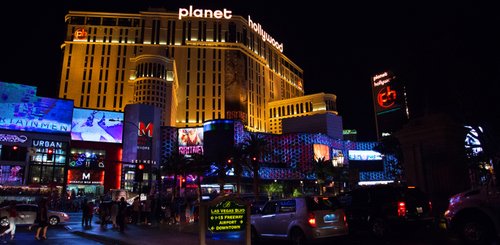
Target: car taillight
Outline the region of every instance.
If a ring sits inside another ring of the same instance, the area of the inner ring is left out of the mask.
[[[431,214],[432,210],[432,203],[433,202],[429,201],[429,211]]]
[[[405,202],[398,202],[398,216],[401,217],[405,217],[406,215],[406,206]]]
[[[308,218],[308,223],[311,227],[315,228],[316,226],[316,221],[314,213],[309,213]]]

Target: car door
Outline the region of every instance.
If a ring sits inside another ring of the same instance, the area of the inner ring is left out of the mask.
[[[17,224],[33,224],[36,217],[36,206],[32,205],[22,204],[18,204],[16,207],[18,215]]]
[[[287,237],[288,230],[289,224],[293,222],[296,218],[296,201],[295,199],[292,199],[288,200],[282,200],[278,201],[278,210],[276,214],[275,220],[275,224],[276,236],[283,237]]]
[[[277,201],[270,201],[265,204],[265,205],[262,210],[257,216],[254,221],[256,227],[259,234],[264,237],[272,237],[276,236],[277,232],[276,221],[276,214],[278,205]]]

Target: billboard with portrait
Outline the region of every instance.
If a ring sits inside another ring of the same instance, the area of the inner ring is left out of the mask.
[[[71,132],[71,139],[78,141],[104,142],[113,143],[122,143],[122,138],[124,115],[122,112],[117,112],[98,110],[75,108],[73,111],[73,116]]]
[[[204,134],[203,127],[195,127],[193,128],[182,128],[178,129],[178,138],[179,152],[184,155],[193,154],[203,154],[203,148]]]
[[[328,145],[320,144],[313,144],[314,160],[317,161],[320,159],[322,159],[325,161],[330,160],[330,149]]]

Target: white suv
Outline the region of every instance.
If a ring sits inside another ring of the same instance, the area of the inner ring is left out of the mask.
[[[449,201],[449,206],[444,215],[446,220],[448,229],[455,232],[468,244],[489,244],[500,237],[500,188],[491,186],[486,186],[479,189],[463,192],[452,196]]]
[[[295,244],[302,244],[309,240],[346,235],[348,234],[348,226],[345,214],[337,199],[333,197],[319,196],[308,196],[279,200],[271,200],[266,203],[260,212],[251,216],[251,220],[252,242],[256,242],[260,238],[274,238],[289,239]]]

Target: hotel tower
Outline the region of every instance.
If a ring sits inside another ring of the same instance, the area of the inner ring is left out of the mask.
[[[198,9],[194,6],[187,6],[171,12],[157,9],[136,13],[115,13],[70,11],[65,18],[67,29],[62,47],[64,53],[59,91],[59,97],[74,100],[76,107],[116,111],[124,111],[125,105],[133,103],[147,104],[162,108],[162,126],[185,127],[199,127],[204,121],[214,119],[240,119],[249,131],[281,133],[280,118],[311,114],[317,109],[337,114],[336,106],[324,106],[335,104],[336,96],[327,96],[319,103],[313,104],[309,98],[303,103],[294,100],[294,105],[283,105],[279,108],[270,109],[269,103],[304,96],[302,69],[283,54],[284,46],[282,40],[275,40],[259,22],[250,16],[237,16],[229,9]]]

